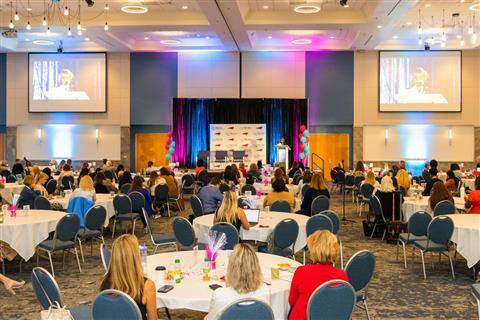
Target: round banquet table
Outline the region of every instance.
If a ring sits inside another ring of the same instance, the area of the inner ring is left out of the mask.
[[[425,211],[431,213],[432,210],[429,207],[428,201],[429,197],[425,196],[420,199],[416,200],[412,197],[404,197],[404,201],[402,206],[402,210],[404,215],[405,220],[408,221],[413,214],[418,211]],[[465,210],[465,200],[459,197],[454,197],[455,206],[457,210],[461,210],[461,211]]]
[[[296,214],[277,212],[269,212],[261,211],[259,222],[256,226],[252,227],[248,230],[240,229],[240,238],[243,240],[249,240],[254,241],[267,242],[268,237],[278,223],[284,219],[290,218],[296,220],[299,226],[299,233],[294,247],[294,251],[297,252],[305,247],[307,242],[306,229],[306,224],[309,217],[300,214]],[[194,230],[199,242],[202,243],[207,243],[208,230],[213,226],[213,222],[214,214],[209,214],[207,215],[201,216],[194,219],[193,224]]]
[[[23,210],[17,210],[17,215],[14,219],[8,214],[4,216],[4,223],[0,225],[0,240],[8,244],[26,261],[30,259],[35,253],[36,246],[41,242],[48,238],[49,233],[55,230],[57,223],[66,213],[61,211],[39,210],[29,210],[28,216],[24,216]]]
[[[467,187],[471,190],[475,190],[475,179],[473,178],[462,178],[462,182],[463,182],[465,187]]]
[[[0,194],[5,201],[10,204],[12,203],[12,195],[15,194],[20,194],[24,188],[24,185],[17,182],[13,182],[15,183],[5,183],[4,188],[0,189]]]
[[[166,307],[170,309],[187,309],[205,312],[209,311],[211,297],[213,292],[209,287],[210,284],[219,284],[225,287],[225,282],[221,280],[202,281],[202,276],[203,260],[205,256],[205,251],[183,251],[181,252],[172,252],[153,255],[147,257],[147,276],[154,281],[157,289],[161,286],[165,284],[161,273],[155,270],[156,266],[164,266],[168,268],[169,265],[174,263],[174,259],[180,259],[182,267],[182,271],[186,274],[180,284],[174,284],[174,289],[167,293],[157,293],[157,308]],[[257,253],[264,277],[265,283],[269,284],[270,294],[270,305],[274,313],[275,319],[287,319],[289,309],[288,298],[291,282],[294,270],[301,264],[293,260],[279,256],[261,253]],[[217,269],[215,272],[219,278],[225,276],[226,269],[227,251],[221,251],[217,258]],[[280,280],[271,280],[271,273],[270,268],[280,263],[287,263],[291,265],[290,271],[280,271]]]
[[[264,206],[263,205],[266,195],[262,195],[261,197],[255,196],[257,195],[253,195],[251,196],[240,196],[239,198],[245,199],[249,199],[247,201],[253,205],[251,208],[257,209],[264,210]],[[301,207],[301,199],[297,198],[295,198],[295,203],[294,212],[300,211]]]
[[[104,227],[108,227],[109,221],[109,219],[115,215],[115,212],[113,204],[113,197],[110,196],[110,194],[96,194],[96,200],[95,205],[99,205],[104,207],[106,210],[106,218],[104,223]],[[49,201],[54,202],[61,204],[63,209],[67,209],[69,200],[69,197],[54,197]]]
[[[478,245],[480,242],[480,214],[455,214],[448,216],[454,221],[454,231],[451,238],[451,241],[457,244],[456,250],[466,259],[469,268],[473,267],[480,259],[480,246]]]

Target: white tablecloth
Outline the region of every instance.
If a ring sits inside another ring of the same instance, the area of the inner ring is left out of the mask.
[[[20,194],[25,186],[23,184],[19,184],[16,182],[14,183],[6,183],[4,188],[0,189],[0,193],[2,197],[7,203],[11,204],[12,202],[12,194]]]
[[[36,246],[45,239],[47,239],[50,232],[54,231],[58,221],[66,214],[60,211],[36,210],[30,210],[28,216],[23,216],[23,210],[17,210],[17,218],[13,218],[5,216],[4,224],[0,224],[0,240],[9,244],[24,260],[28,260],[34,255]]]
[[[214,281],[202,281],[202,265],[205,255],[205,251],[198,251],[195,258],[195,251],[184,251],[182,252],[172,252],[153,255],[147,257],[147,276],[155,282],[157,288],[165,283],[161,280],[157,278],[163,278],[158,276],[159,272],[155,271],[155,266],[164,266],[168,268],[169,265],[174,263],[174,259],[180,259],[182,266],[182,270],[186,273],[185,277],[180,284],[175,284],[174,289],[167,293],[157,293],[157,307],[160,308],[166,307],[170,309],[189,309],[204,312],[208,312],[213,291],[208,286],[214,283],[225,286],[225,282],[220,280]],[[283,320],[287,318],[289,308],[288,299],[290,284],[294,272],[288,271],[280,271],[280,280],[271,280],[271,274],[270,267],[276,266],[280,263],[289,263],[294,269],[302,264],[288,258],[267,254],[257,253],[262,269],[265,282],[270,283],[270,305],[274,313],[275,319]],[[226,267],[225,263],[227,254],[224,250],[219,255],[217,259],[217,268],[216,272],[219,278],[225,275]]]
[[[404,197],[404,202],[402,206],[402,210],[406,221],[410,220],[409,219],[415,212],[420,211],[432,212],[429,206],[428,199],[430,198],[425,196],[421,199],[416,200],[412,197]],[[454,197],[455,204],[456,210],[465,210],[465,202],[462,198]]]
[[[115,215],[115,212],[113,204],[113,198],[108,194],[96,194],[96,200],[95,204],[98,205],[103,206],[106,210],[107,215],[105,220],[104,227],[107,227],[109,223],[109,219]],[[60,204],[61,204],[64,209],[67,209],[69,200],[69,198],[65,197],[55,197],[50,201],[52,202],[56,202]]]
[[[266,186],[262,183],[255,183],[254,186],[257,191],[259,190],[263,193],[261,194],[267,194],[273,191],[271,184],[269,184]],[[288,184],[287,187],[289,191],[295,195],[298,193],[298,185]]]
[[[457,244],[457,251],[467,260],[467,264],[469,268],[473,267],[480,259],[480,215],[476,214],[457,214],[448,216],[454,221],[454,231],[450,240]]]
[[[309,217],[299,214],[295,214],[276,212],[267,212],[261,210],[259,222],[256,226],[252,227],[248,231],[241,228],[240,231],[240,238],[244,240],[249,240],[266,242],[268,237],[278,223],[284,219],[290,218],[296,220],[299,225],[299,232],[294,249],[296,252],[302,249],[306,246],[306,223]],[[194,229],[199,242],[202,243],[206,243],[207,239],[208,231],[213,224],[214,214],[209,214],[194,219],[193,224]],[[268,227],[261,228],[260,225]]]
[[[262,195],[259,199],[259,197],[255,195],[250,197],[242,196],[242,198],[248,198],[253,199],[249,201],[252,201],[256,205],[255,209],[265,210],[263,205],[266,195]],[[297,198],[295,198],[295,205],[294,212],[296,212],[300,210],[301,206],[301,199]]]

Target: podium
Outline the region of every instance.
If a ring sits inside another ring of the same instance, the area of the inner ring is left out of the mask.
[[[285,167],[287,170],[289,167],[289,153],[290,147],[287,145],[277,144],[276,149],[276,163],[277,165]]]

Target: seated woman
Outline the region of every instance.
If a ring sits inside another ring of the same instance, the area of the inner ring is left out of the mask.
[[[237,174],[230,164],[225,167],[224,175],[223,176],[226,183],[229,184],[237,185],[239,183]]]
[[[74,174],[73,170],[72,169],[69,164],[64,164],[61,172],[60,173],[58,180],[58,182],[61,186],[63,177],[68,176],[73,176]]]
[[[446,188],[443,182],[441,181],[437,181],[437,182],[433,184],[433,185],[429,199],[429,208],[430,208],[432,212],[437,204],[442,201],[445,200],[451,201],[453,204],[454,202],[453,198],[451,194]]]
[[[364,176],[365,172],[365,168],[363,163],[362,161],[358,161],[356,164],[354,174],[353,174],[355,177],[360,176]]]
[[[279,180],[283,180],[285,184],[287,184],[289,179],[285,174],[282,168],[276,168],[274,171],[274,175],[272,179],[271,180],[272,185],[274,181]]]
[[[78,180],[79,179],[80,179],[84,176],[89,175],[90,171],[89,168],[82,168],[79,174]]]
[[[76,197],[83,197],[87,199],[92,202],[96,202],[96,194],[93,181],[91,177],[89,175],[82,177],[80,180],[79,187],[75,189],[71,196],[70,200]]]
[[[118,176],[118,181],[119,179],[118,185],[119,183],[118,187],[121,188],[124,184],[131,183],[132,183],[133,180],[130,171],[126,170],[125,170],[122,174]]]
[[[162,167],[160,170],[160,175],[159,179],[164,179],[168,187],[168,193],[170,197],[176,197],[178,194],[178,188],[177,183],[175,179],[172,175],[170,171],[166,167]]]
[[[244,210],[238,207],[238,198],[234,191],[226,191],[224,194],[224,198],[220,207],[216,211],[214,217],[214,223],[222,222],[226,222],[231,224],[236,227],[239,232],[241,227],[246,230],[250,230],[250,225],[247,219]]]
[[[149,218],[153,215],[152,205],[152,201],[151,197],[150,192],[147,188],[144,188],[143,183],[143,178],[138,175],[134,177],[131,189],[130,188],[130,193],[135,191],[140,193],[144,196],[145,200],[145,210]],[[141,218],[144,223],[145,226],[147,224],[146,223],[143,218],[143,216],[140,211],[139,213]]]
[[[322,195],[330,198],[329,192],[326,186],[323,178],[320,173],[315,173],[313,176],[309,186],[310,188],[306,191],[301,205],[301,209],[299,213],[309,216],[311,215],[311,207],[314,199],[319,196]]]
[[[45,187],[46,185],[49,181],[53,179],[52,174],[51,168],[47,167],[46,167],[41,171],[47,175],[47,180],[44,185]]]
[[[475,180],[475,190],[471,192],[468,196],[465,196],[466,200],[465,204],[465,208],[468,209],[467,213],[476,214],[480,214],[480,176],[477,176]]]
[[[455,177],[459,180],[461,180],[463,176],[463,174],[458,163],[452,163],[450,166],[450,170],[454,173]]]
[[[21,162],[19,160],[17,163],[16,161],[12,168],[12,172],[11,170],[12,175],[16,176],[17,175],[22,175],[22,177],[25,177],[25,171],[23,166]]]
[[[95,176],[94,188],[96,193],[99,194],[108,194],[110,191],[106,185],[105,186],[105,181],[106,179],[104,174],[103,171],[99,171]]]
[[[301,180],[299,181],[297,191],[298,189],[298,194],[300,194],[300,196],[304,185],[310,184],[311,181],[313,177],[313,173],[309,170],[305,170],[305,171]]]
[[[459,182],[460,180],[458,179],[453,171],[450,170],[446,172],[447,178],[444,184],[447,190],[451,193],[456,192],[458,188]]]
[[[327,230],[321,230],[314,233],[308,237],[307,245],[310,255],[311,263],[297,268],[292,279],[289,297],[289,303],[291,307],[291,311],[289,319],[294,320],[307,320],[307,307],[309,299],[312,294],[319,286],[328,281],[337,279],[341,280],[348,281],[348,277],[344,271],[335,267],[335,262],[337,261],[339,253],[339,246],[337,238],[334,234]]]
[[[373,186],[377,189],[378,189],[381,187],[379,182],[376,180],[375,175],[373,172],[374,171],[369,171],[366,176],[365,180],[361,183],[364,184],[369,184]]]
[[[262,174],[259,172],[257,164],[253,163],[252,163],[249,168],[249,170],[247,173],[247,175],[249,175],[255,178],[257,181],[258,182],[262,181]]]
[[[20,194],[20,196],[17,202],[17,206],[20,210],[21,209],[25,206],[23,205],[29,205],[31,209],[32,208],[34,207],[34,201],[37,196],[40,195],[40,192],[33,190],[34,184],[34,180],[33,176],[26,176],[23,182],[25,186]]]
[[[34,180],[33,190],[37,191],[41,194],[40,195],[47,197],[48,195],[48,193],[45,187],[47,180],[48,182],[48,177],[45,173],[41,172]]]
[[[259,260],[254,249],[249,244],[241,243],[236,245],[229,259],[226,277],[226,287],[213,291],[211,300],[209,312],[206,318],[208,320],[217,320],[226,307],[232,303],[240,299],[253,298],[261,300],[270,305],[270,289],[263,281],[263,277]]]
[[[100,290],[113,289],[121,291],[130,296],[136,303],[140,310],[143,320],[158,320],[156,297],[156,292],[155,283],[146,277],[142,266],[139,248],[139,244],[137,239],[134,235],[124,234],[113,241],[109,265],[107,272],[104,276],[100,286]]]
[[[290,207],[290,212],[292,212],[295,207],[295,199],[293,193],[288,192],[290,191],[285,191],[285,183],[283,179],[276,179],[272,184],[272,186],[273,192],[270,192],[264,199],[263,205],[264,207],[271,206],[274,202],[281,201],[286,201],[289,203]]]
[[[379,190],[382,192],[391,192],[395,191],[395,189],[392,178],[388,175],[386,175],[382,178],[381,183],[381,185]]]
[[[300,164],[296,161],[293,161],[292,166],[288,173],[288,177],[291,178],[293,178],[298,171],[300,170],[299,165]]]
[[[239,165],[239,170],[243,178],[246,178],[247,172],[245,166],[245,165],[242,161]]]
[[[404,169],[399,169],[399,170],[396,175],[397,182],[398,184],[398,188],[400,188],[400,186],[403,186],[407,192],[410,188],[410,178],[407,171]]]
[[[199,159],[197,162],[197,164],[195,170],[195,175],[198,175],[199,171],[200,173],[201,171],[206,169],[204,160],[203,159]]]

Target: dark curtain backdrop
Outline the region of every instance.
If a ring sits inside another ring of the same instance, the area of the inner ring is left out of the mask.
[[[267,130],[267,159],[272,164],[275,160],[275,147],[281,137],[285,138],[287,144],[292,148],[291,159],[298,160],[299,148],[299,141],[298,137],[300,125],[307,124],[307,99],[195,99],[173,98],[173,133],[176,144],[173,160],[183,166],[195,167],[198,152],[202,150],[210,150],[209,142],[210,138],[209,124],[266,124]]]

